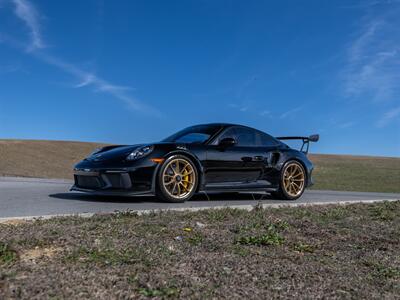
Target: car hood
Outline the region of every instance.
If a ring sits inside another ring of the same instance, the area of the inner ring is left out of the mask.
[[[144,146],[150,146],[159,147],[165,149],[187,149],[188,144],[165,142],[157,142],[155,143],[151,143],[131,145],[121,145],[104,147],[98,152],[85,159],[85,161],[95,162],[114,161],[121,161],[125,160],[128,155],[137,149]]]
[[[105,149],[87,158],[86,159],[86,160],[96,162],[114,160],[123,160],[132,152],[142,146],[145,146],[142,144],[136,144],[138,145],[121,146],[117,146],[113,148],[109,149]]]

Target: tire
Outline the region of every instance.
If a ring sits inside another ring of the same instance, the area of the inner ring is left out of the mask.
[[[174,155],[167,158],[163,163],[158,173],[156,187],[156,196],[166,202],[170,202],[175,203],[184,202],[190,199],[196,192],[199,180],[198,172],[192,160],[183,155]]]
[[[291,160],[286,162],[281,171],[280,177],[279,188],[276,192],[271,193],[274,198],[286,200],[295,200],[301,197],[304,192],[307,178],[306,172],[303,166],[299,161]]]

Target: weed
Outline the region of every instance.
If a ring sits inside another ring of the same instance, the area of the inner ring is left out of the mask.
[[[372,274],[374,277],[385,278],[395,278],[400,277],[400,269],[398,268],[393,267],[389,267],[377,262],[365,262],[365,266],[366,265],[373,270]]]
[[[145,256],[138,252],[130,249],[126,250],[119,251],[115,249],[106,249],[102,250],[96,249],[88,249],[81,247],[75,251],[70,254],[66,259],[72,261],[79,261],[96,263],[108,265],[129,264],[134,264],[140,262],[146,263],[147,261],[145,258]]]
[[[307,244],[300,242],[294,245],[294,250],[303,253],[307,252],[309,253],[313,253],[315,249],[314,248],[312,245]]]
[[[267,230],[270,231],[283,230],[287,230],[289,227],[289,223],[286,221],[279,220],[273,223],[269,223],[267,227]]]
[[[380,277],[389,278],[399,278],[400,276],[400,270],[399,268],[391,267],[387,267],[382,265],[378,265],[375,270],[376,275]]]
[[[320,217],[321,221],[325,222],[328,221],[332,221],[339,220],[344,218],[348,215],[349,211],[347,207],[343,206],[339,206],[334,208],[328,209],[325,211],[321,213]]]
[[[238,255],[242,257],[245,257],[249,255],[250,253],[249,249],[242,246],[243,245],[237,244],[235,246],[234,244],[233,252]]]
[[[114,215],[115,218],[126,218],[137,217],[138,215],[139,214],[135,211],[130,210],[128,209],[129,210],[120,211],[116,211]]]
[[[165,287],[156,289],[148,288],[139,288],[138,292],[143,296],[148,297],[175,297],[179,295],[179,289],[178,289],[175,287]]]
[[[385,202],[381,205],[375,205],[369,208],[370,215],[374,220],[389,221],[393,221],[396,216],[397,203],[393,202]]]
[[[197,245],[201,244],[203,240],[203,236],[200,233],[196,232],[192,232],[189,237],[186,238],[189,243],[193,245]]]
[[[278,233],[274,231],[261,235],[247,236],[243,236],[236,239],[235,243],[243,245],[275,245],[275,246],[283,244],[284,240],[284,238]]]
[[[13,262],[16,261],[17,257],[17,256],[16,252],[12,249],[11,248],[8,244],[0,242],[0,265],[3,264],[8,264]]]
[[[208,211],[207,217],[209,221],[215,221],[219,222],[225,220],[227,217],[227,210],[225,209],[212,209]]]

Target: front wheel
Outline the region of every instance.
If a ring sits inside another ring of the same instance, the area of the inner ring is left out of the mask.
[[[279,191],[272,193],[273,196],[280,199],[291,200],[295,200],[302,196],[305,189],[306,179],[306,173],[304,168],[299,162],[295,161],[288,161],[281,170]]]
[[[188,157],[181,155],[174,155],[165,160],[159,172],[157,182],[157,188],[156,192],[158,197],[168,202],[183,202],[190,199],[196,191],[198,183],[198,174],[196,168],[193,163]]]

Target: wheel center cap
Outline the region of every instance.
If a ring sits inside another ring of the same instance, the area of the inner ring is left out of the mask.
[[[181,176],[179,175],[178,174],[175,178],[176,181],[179,182],[182,180]]]

